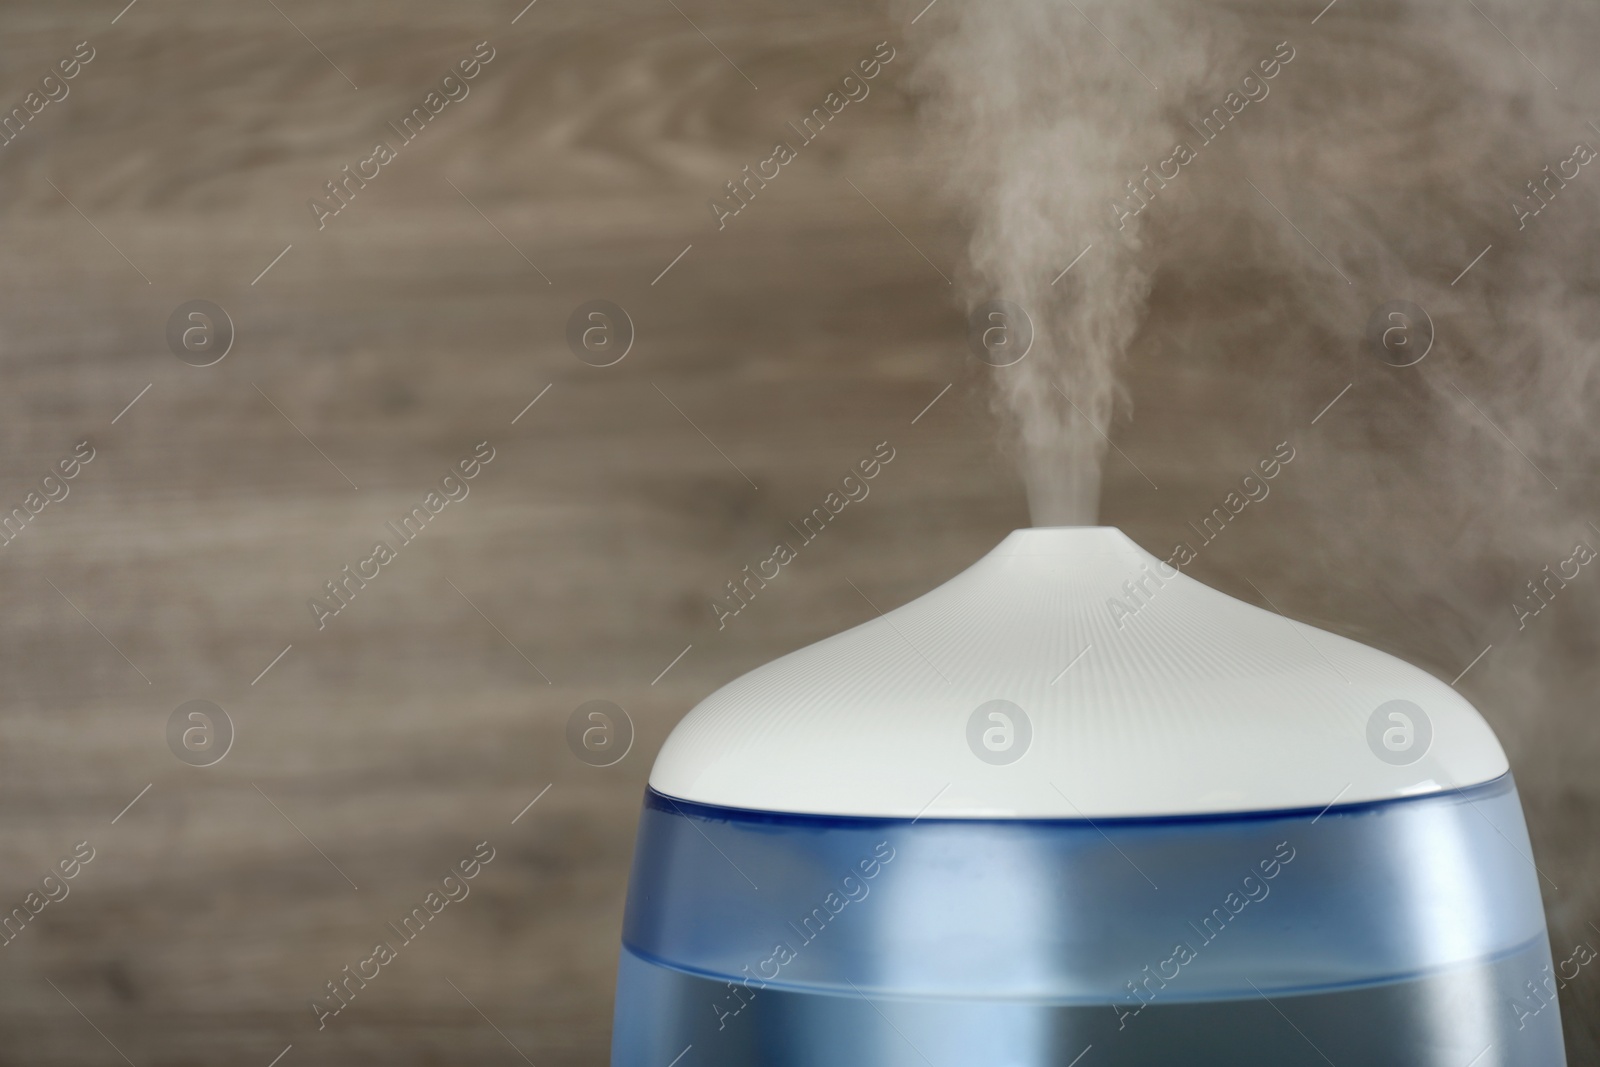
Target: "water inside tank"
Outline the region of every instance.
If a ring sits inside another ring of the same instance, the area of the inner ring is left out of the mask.
[[[1508,776],[1485,785],[1420,797],[1307,811],[1107,820],[918,820],[803,816],[716,808],[649,794],[643,814],[624,930],[612,1063],[616,1067],[760,1064],[786,1067],[1127,1064],[1349,1064],[1418,1067],[1550,1067],[1564,1062],[1538,883],[1515,789]]]

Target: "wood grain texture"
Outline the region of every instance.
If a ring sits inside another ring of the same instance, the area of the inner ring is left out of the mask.
[[[954,287],[964,233],[917,166],[908,55],[721,231],[705,204],[881,40],[904,41],[905,14],[850,5],[688,4],[614,3],[504,3],[214,4],[148,0],[133,5],[16,3],[0,15],[1,90],[10,101],[86,38],[97,56],[0,156],[1,502],[17,501],[80,440],[97,456],[1,555],[0,902],[9,907],[81,839],[97,857],[0,955],[0,1064],[182,1064],[283,1064],[605,1063],[616,949],[638,802],[656,748],[694,702],[746,669],[871,616],[852,581],[886,609],[935,586],[1028,519],[1019,483],[997,437]],[[1105,517],[1156,549],[1343,383],[1302,380],[1285,360],[1174,371],[1170,344],[1152,332],[1128,368],[1138,414],[1116,437],[1161,490],[1112,455]],[[1562,888],[1550,905],[1558,953],[1597,917],[1593,714],[1576,665],[1593,651],[1554,623],[1537,658],[1567,702],[1524,719],[1487,669],[1475,691],[1514,754],[1541,862]],[[1287,489],[1194,572],[1242,597],[1254,577],[1288,612],[1398,651],[1449,677],[1480,647],[1469,630],[1418,636],[1427,614],[1398,615],[1364,584],[1302,566],[1323,512]],[[883,440],[898,452],[871,490],[721,631],[708,602]],[[460,900],[320,1032],[309,1003],[482,840],[497,852]],[[306,204],[484,39],[497,53],[470,88],[319,231]],[[496,458],[322,630],[306,604],[484,439]],[[567,714],[593,697],[617,701],[638,727],[632,753],[614,768],[585,767],[565,746]],[[625,306],[638,330],[632,352],[614,368],[585,366],[563,339],[572,309],[598,296]],[[208,369],[179,363],[163,338],[168,314],[194,297],[221,303],[238,330],[232,352]],[[184,766],[166,748],[167,717],[188,699],[215,700],[237,727],[233,750],[214,768]],[[1595,1047],[1596,978],[1586,974],[1562,995],[1575,1050]]]

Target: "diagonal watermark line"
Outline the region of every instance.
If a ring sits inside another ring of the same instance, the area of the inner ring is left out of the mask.
[[[1452,386],[1489,424],[1537,473],[1555,489],[1559,492],[1559,488],[1503,430],[1469,397],[1460,388],[1452,382]]]
[[[754,89],[759,92],[759,88],[731,58],[707,35],[689,17],[673,0],[666,0],[704,40],[724,58]]]
[[[1450,284],[1451,288],[1482,259],[1493,246],[1491,243],[1476,257],[1467,266]]]
[[[268,1064],[268,1067],[274,1067],[287,1053],[293,1047],[291,1043],[274,1058],[275,1059]]]
[[[1332,1067],[1337,1067],[1333,1063],[1312,1040],[1303,1033],[1300,1029],[1285,1013],[1252,982],[1246,979],[1253,989],[1316,1051],[1320,1057]]]
[[[502,638],[511,647],[549,684],[553,684],[540,668],[514,643],[505,634],[482,610],[477,607],[455,583],[446,577],[447,582]]]
[[[274,667],[292,647],[292,642],[279,653],[277,657],[263,669],[249,685],[253,686],[269,671]]]
[[[1092,642],[1079,652],[1067,666],[1062,669],[1050,684],[1054,685],[1084,657],[1093,647]]]
[[[1076,1065],[1092,1047],[1092,1043],[1085,1047],[1085,1049],[1066,1066],[1068,1067],[1076,1067]]]
[[[119,13],[112,21],[113,25],[136,4],[139,0],[131,0]]]
[[[1492,1042],[1491,1044],[1487,1046],[1465,1066],[1467,1067],[1473,1067],[1494,1047]]]
[[[273,800],[264,793],[256,783],[252,782],[252,785],[268,802],[296,831],[331,866],[351,885],[353,890],[359,891],[358,887],[327,855],[323,850],[313,842]]]
[[[1529,854],[1523,853],[1520,847],[1513,842],[1478,808],[1476,803],[1467,798],[1470,804],[1478,813],[1502,838],[1512,850],[1522,856],[1536,872],[1556,890],[1559,891],[1559,886],[1547,875],[1538,866]]]
[[[942,396],[952,388],[953,382],[945,386],[936,396],[911,422],[912,426],[935,405]]]
[[[692,643],[685,647],[656,677],[649,685],[653,686],[663,678],[687,653],[693,647]]]
[[[1547,875],[1539,867],[1531,854],[1523,851],[1521,847],[1512,841],[1482,810],[1470,795],[1463,793],[1462,797],[1469,805],[1502,839],[1512,851],[1516,853],[1535,870],[1537,874],[1551,885],[1552,889],[1559,891],[1560,887]],[[1461,786],[1446,773],[1446,783],[1451,789],[1460,790]]]
[[[78,1008],[55,983],[46,977],[46,982],[87,1022],[118,1054],[131,1067],[135,1067],[132,1061],[105,1035],[103,1031]]]
[[[1245,578],[1246,582],[1267,602],[1274,612],[1280,615],[1303,641],[1349,685],[1350,680],[1302,631],[1300,625],[1281,611],[1251,579]]]
[[[866,1003],[905,1041],[907,1045],[913,1049],[923,1061],[933,1067],[932,1063],[899,1027],[894,1024],[855,984],[847,976],[846,981],[862,1000]]]
[[[1067,267],[1062,270],[1050,284],[1053,286],[1081,260],[1094,245],[1090,244],[1081,252],[1074,259]]]
[[[1110,438],[1107,434],[1096,425],[1067,395],[1059,386],[1052,382],[1052,386],[1060,393],[1078,415],[1089,425],[1114,449],[1151,485],[1154,490],[1159,491],[1159,487]]]
[[[47,183],[51,185],[74,210],[89,223],[104,240],[149,284],[153,284],[149,278],[122,251],[79,207],[57,186],[47,178]]]
[[[913,25],[935,5],[939,0],[932,0],[910,21]]]
[[[141,676],[148,684],[152,684],[138,667],[95,624],[47,577],[41,575],[44,579],[94,630]]]
[[[944,680],[946,684],[950,684],[950,680],[937,667],[888,617],[854,582],[847,577],[846,581],[901,638],[930,668]]]
[[[511,420],[512,426],[535,405],[538,401],[550,389],[553,384],[553,382],[546,385],[534,399],[530,401],[518,415]]]
[[[263,269],[250,284],[252,287],[286,255],[288,251],[292,249],[293,246],[291,242],[283,251],[279,253],[277,257]]]
[[[1467,0],[1475,9],[1507,43],[1511,45],[1525,61],[1539,73],[1541,77],[1558,92],[1560,88],[1528,57],[1526,53],[1511,40],[1489,17],[1473,0]]]
[[[669,804],[695,828],[708,843],[755,889],[759,892],[759,887],[749,877],[705,832],[694,819],[688,817],[676,803],[669,797],[662,796]]]
[[[446,182],[488,223],[503,240],[549,284],[554,284],[535,263],[525,255],[522,251],[463,191],[447,178],[445,178]]]
[[[346,475],[316,443],[309,438],[257,384],[252,382],[254,388],[291,426],[304,439],[310,444],[347,483],[351,485],[353,490],[359,491],[359,487]]]
[[[530,1067],[534,1067],[531,1061],[511,1040],[482,1010],[477,1007],[456,984],[447,977],[445,979],[461,996],[506,1042]]]
[[[1314,425],[1353,387],[1353,381],[1344,387],[1328,405],[1311,420],[1311,425]]]
[[[1133,69],[1154,89],[1159,91],[1159,87],[1102,31],[1082,10],[1073,0],[1067,1],[1084,19],[1118,54]]]
[[[1316,17],[1311,20],[1311,24],[1315,25],[1339,0],[1331,0]]]
[[[1159,891],[1159,887],[1129,856],[1091,819],[1085,815],[1052,780],[1052,788],[1077,812],[1078,816],[1088,822],[1102,837],[1109,844],[1119,853],[1125,861],[1151,885],[1153,889]]]
[[[143,395],[153,386],[153,382],[148,384],[140,392],[110,423],[113,425],[134,406]]]
[[[520,811],[518,815],[511,820],[511,825],[513,825],[535,805],[549,790],[553,786],[553,782],[542,789],[536,797]]]
[[[1472,660],[1452,682],[1450,686],[1454,687],[1493,647],[1492,642]]]
[[[334,69],[355,89],[359,91],[359,87],[328,57],[326,53],[299,28],[282,10],[274,0],[266,0],[278,12],[324,59]]]
[[[924,252],[863,192],[850,179],[845,178],[846,182],[875,210],[918,254],[933,268],[948,285],[952,284],[950,280]]]
[[[910,822],[914,825],[927,811],[950,787],[953,783],[947,782],[919,811]]]
[[[649,284],[653,287],[676,264],[692,247],[692,243],[685,247],[663,271],[658,274],[654,280]]]
[[[1323,809],[1319,813],[1312,821],[1310,825],[1314,825],[1353,785],[1353,781],[1347,783]]]
[[[691,418],[656,385],[652,383],[657,392],[713,447],[753,488],[759,491],[759,487],[734,462]]]
[[[689,1050],[693,1047],[691,1043],[668,1064],[667,1067],[675,1067],[678,1062],[682,1060]]]
[[[1253,182],[1246,178],[1247,183],[1272,207],[1274,211],[1282,217],[1308,245],[1332,267],[1347,284],[1354,284],[1336,264],[1319,249],[1291,219],[1274,204]]]
[[[115,817],[111,821],[112,826],[135,805],[152,787],[153,783],[146,785],[132,801]]]
[[[512,26],[531,9],[538,0],[531,0],[511,21]]]

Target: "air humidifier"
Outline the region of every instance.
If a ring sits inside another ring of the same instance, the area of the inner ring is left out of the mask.
[[[705,699],[671,732],[654,765],[645,797],[624,921],[612,1055],[614,1067],[1103,1067],[1107,1065],[1327,1067],[1551,1067],[1565,1063],[1537,871],[1505,755],[1484,719],[1450,686],[1391,656],[1224,595],[1180,573],[1110,527],[1017,530],[968,570],[905,606],[748,673]]]

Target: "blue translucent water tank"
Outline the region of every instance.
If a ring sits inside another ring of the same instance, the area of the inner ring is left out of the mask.
[[[1565,1064],[1537,872],[1506,759],[1479,715],[1448,686],[1389,656],[1232,599],[1190,580],[1109,528],[1018,531],[962,576],[893,613],[752,672],[701,703],[664,745],[645,800],[623,932],[612,1058],[615,1067],[715,1065],[1005,1067],[1190,1064],[1479,1067]]]

